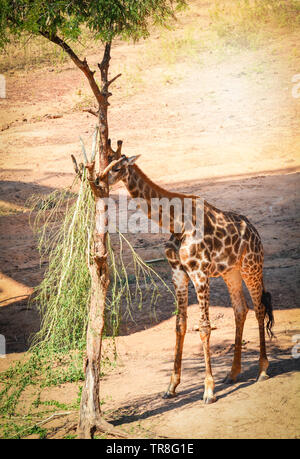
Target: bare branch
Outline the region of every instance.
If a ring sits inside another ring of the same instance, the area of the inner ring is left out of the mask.
[[[107,83],[108,79],[108,71],[110,58],[111,42],[107,42],[105,46],[105,48],[103,58],[101,63],[99,64],[98,65],[99,68],[101,73],[101,77],[103,84]]]
[[[92,161],[94,162],[88,163],[85,166],[88,171],[88,179],[90,182],[94,182],[96,178],[95,169],[95,161]]]
[[[100,70],[101,74],[101,80],[102,84],[101,93],[107,104],[108,105],[107,99],[112,95],[108,90],[109,85],[119,76],[114,77],[113,79],[109,81],[108,78],[108,73],[110,58],[111,42],[107,42],[106,44],[102,61],[98,66]]]
[[[107,83],[107,88],[118,78],[123,75],[121,73],[117,75],[109,81]]]
[[[86,112],[87,112],[97,117],[99,116],[99,112],[97,111],[95,111],[91,109],[84,109],[81,111]]]
[[[75,172],[78,175],[80,175],[80,173],[77,163],[76,159],[72,153],[71,156]]]
[[[71,156],[75,172],[79,177],[81,180],[83,174],[84,166],[82,162],[78,164],[80,165],[78,167],[77,162],[77,161],[73,154],[71,154]]]
[[[78,57],[68,44],[62,39],[56,35],[53,35],[46,31],[40,31],[40,34],[49,40],[58,45],[67,53],[79,69],[84,73],[88,80],[91,88],[99,104],[105,103],[103,96],[94,78],[95,71],[91,71],[87,63],[86,57],[82,60]]]

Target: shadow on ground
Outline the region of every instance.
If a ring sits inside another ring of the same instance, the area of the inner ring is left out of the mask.
[[[265,250],[265,261],[264,276],[266,288],[272,293],[274,309],[293,308],[297,307],[297,299],[299,295],[298,286],[295,280],[297,276],[297,260],[299,256],[299,248],[297,243],[298,225],[295,216],[299,213],[297,195],[299,174],[285,175],[284,183],[280,180],[281,176],[262,176],[230,181],[219,179],[215,182],[209,181],[178,183],[175,188],[185,192],[194,193],[203,197],[220,208],[226,210],[232,209],[247,216],[257,228],[261,235]],[[35,239],[29,226],[28,213],[18,213],[10,216],[0,217],[1,246],[0,261],[4,274],[28,287],[36,286],[42,279],[46,265],[41,267]],[[38,329],[37,312],[30,309],[25,312],[26,302],[21,301],[0,308],[0,327],[8,337],[8,352],[21,352],[27,349],[27,337]],[[174,299],[170,293],[161,286],[160,295],[156,307],[156,315],[150,314],[149,301],[150,296],[146,297],[142,310],[137,307],[132,311],[134,321],[126,317],[120,327],[120,335],[127,335],[150,327],[170,318],[175,312]],[[23,205],[32,194],[49,194],[54,189],[33,183],[13,182],[5,181],[1,183],[0,200]],[[142,259],[162,257],[164,242],[168,239],[168,235],[140,234],[128,236]],[[229,295],[222,279],[210,279],[210,301],[211,305],[230,306]],[[166,261],[151,265],[160,274],[172,290],[170,269]],[[196,296],[191,284],[189,290],[189,303],[196,303]],[[245,292],[249,307],[251,302],[247,291]],[[174,185],[169,185],[169,189],[175,189]],[[11,292],[11,297],[16,296]],[[25,320],[26,326],[22,325]]]
[[[116,425],[129,424],[139,420],[151,418],[161,414],[197,403],[197,408],[201,409],[207,406],[203,402],[203,384],[205,368],[202,355],[199,359],[184,359],[183,366],[182,384],[178,386],[177,396],[172,399],[162,399],[163,392],[152,395],[148,397],[138,397],[130,401],[130,403],[119,407],[117,411],[112,414],[112,422]],[[248,349],[244,351],[243,370],[235,384],[229,385],[224,383],[223,380],[230,368],[232,361],[232,352],[218,357],[214,356],[214,352],[212,348],[212,362],[215,381],[215,393],[217,397],[217,402],[228,397],[244,388],[256,384],[264,384],[257,382],[258,370],[258,353],[256,349]],[[275,378],[281,375],[288,375],[294,372],[300,372],[300,362],[296,359],[291,358],[290,352],[281,349],[274,344],[270,346],[269,355],[270,364],[268,372],[270,378]],[[169,365],[171,370],[173,361],[172,363],[170,360]],[[239,393],[239,397],[242,398],[243,394]]]

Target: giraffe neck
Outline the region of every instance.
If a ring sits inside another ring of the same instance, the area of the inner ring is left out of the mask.
[[[142,211],[148,216],[148,218],[154,221],[161,227],[167,228],[171,233],[176,235],[182,234],[183,228],[181,224],[185,198],[196,198],[198,197],[168,191],[162,188],[150,180],[137,165],[129,166],[129,176],[123,181],[132,198],[138,198],[143,200],[141,207]],[[156,205],[157,200],[159,200],[159,206]]]
[[[185,195],[170,192],[162,188],[149,179],[136,164],[132,166],[129,166],[129,173],[128,177],[124,181],[125,185],[133,198],[137,198],[137,197],[145,199],[148,203],[153,198],[161,198],[165,197],[170,198],[175,197],[184,198]]]

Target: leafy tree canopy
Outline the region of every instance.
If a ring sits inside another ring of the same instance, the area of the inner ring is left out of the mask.
[[[0,0],[0,46],[4,46],[8,42],[11,35],[16,35],[26,32],[33,34],[47,33],[53,36],[61,36],[66,40],[75,40],[79,38],[83,26],[87,27],[94,35],[95,39],[99,39],[103,42],[111,42],[115,37],[136,40],[147,37],[149,33],[149,25],[153,23],[166,25],[168,19],[173,16],[175,11],[187,5],[185,0],[46,0]]]

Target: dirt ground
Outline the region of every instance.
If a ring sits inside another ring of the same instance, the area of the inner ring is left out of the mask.
[[[230,368],[233,353],[234,321],[226,287],[221,279],[212,279],[210,299],[213,329],[211,339],[212,366],[216,382],[217,403],[210,405],[203,405],[204,361],[198,332],[194,329],[199,321],[195,294],[191,286],[188,314],[188,329],[184,350],[182,381],[176,398],[164,401],[161,396],[167,386],[171,371],[175,339],[174,303],[170,294],[163,292],[157,306],[157,321],[150,319],[146,303],[142,311],[135,311],[135,322],[125,321],[117,341],[120,364],[101,381],[101,393],[105,417],[132,436],[179,438],[300,438],[299,360],[291,355],[300,331],[299,290],[299,243],[300,99],[292,96],[292,76],[300,70],[299,61],[288,59],[291,46],[299,46],[299,38],[292,34],[280,37],[255,50],[231,50],[221,59],[218,53],[203,52],[198,60],[183,61],[184,74],[175,81],[160,83],[160,75],[166,71],[158,65],[145,68],[145,80],[132,95],[121,93],[122,81],[116,85],[110,108],[110,130],[113,141],[124,139],[124,154],[142,154],[138,164],[150,178],[168,189],[196,193],[221,209],[237,211],[247,216],[260,232],[265,248],[264,283],[273,296],[276,339],[268,343],[270,380],[255,383],[258,366],[258,332],[254,311],[249,311],[244,334],[243,369],[239,381],[231,386],[223,385],[222,380]],[[29,223],[25,201],[34,193],[44,193],[72,184],[73,173],[70,155],[80,156],[79,134],[90,146],[95,123],[93,116],[73,108],[79,88],[88,92],[84,77],[68,62],[60,71],[49,66],[28,71],[7,72],[7,98],[0,100],[1,141],[0,172],[0,266],[0,333],[6,337],[7,357],[0,359],[0,370],[6,369],[11,362],[22,357],[27,348],[27,337],[40,326],[37,311],[27,308],[26,297],[44,276],[35,241]],[[136,249],[144,259],[163,257],[164,235],[139,234],[133,239]],[[142,55],[146,44],[117,44],[113,50],[113,68]],[[61,438],[69,432],[77,414],[48,422],[49,438]],[[63,402],[71,402],[77,394],[75,385],[70,384],[46,390],[43,396]],[[170,272],[163,261],[154,267],[161,273]],[[88,61],[95,64],[97,56],[87,54]],[[172,67],[168,72],[176,74],[178,67]]]

